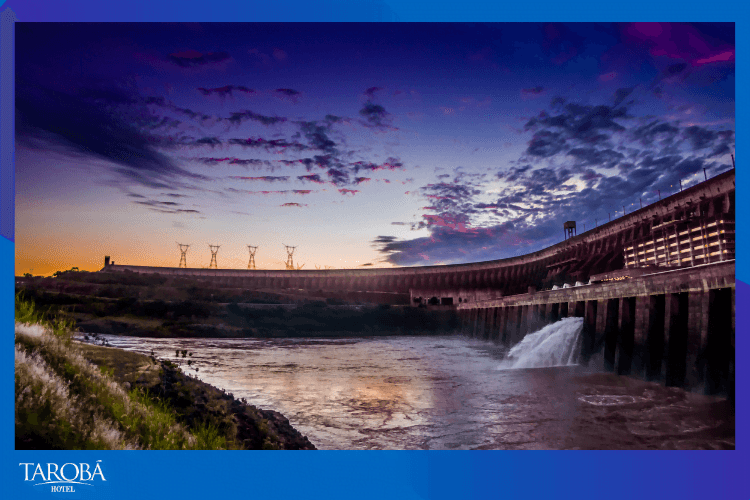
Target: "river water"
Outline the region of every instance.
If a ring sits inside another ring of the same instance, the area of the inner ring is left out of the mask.
[[[576,347],[580,341],[580,319],[569,318],[528,336],[510,351],[494,343],[457,336],[403,336],[333,339],[155,339],[104,335],[110,345],[176,361],[175,350],[189,350],[190,367],[181,359],[183,370],[258,407],[279,411],[319,449],[735,449],[734,417],[723,400],[606,373],[597,373],[576,364]]]

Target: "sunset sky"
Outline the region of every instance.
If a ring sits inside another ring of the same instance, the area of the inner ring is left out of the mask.
[[[735,39],[734,24],[160,24],[16,24],[16,273],[48,274],[75,266],[92,271],[102,268],[104,254],[119,264],[177,266],[180,258],[177,242],[189,244],[188,267],[208,267],[210,244],[219,244],[218,267],[246,269],[249,245],[256,245],[258,268],[284,269],[284,244],[296,246],[295,261],[308,269],[430,265],[483,261],[525,254],[561,241],[563,221],[576,220],[579,232],[644,205],[703,179],[731,168],[735,144]]]

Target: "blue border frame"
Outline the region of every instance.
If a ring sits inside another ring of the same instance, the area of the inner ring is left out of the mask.
[[[750,499],[750,487],[743,477],[747,474],[748,454],[748,367],[741,362],[736,365],[737,426],[735,451],[698,452],[694,451],[653,452],[639,451],[444,452],[343,451],[301,452],[175,452],[15,451],[13,436],[13,353],[9,334],[0,355],[0,392],[3,402],[0,413],[0,445],[2,482],[0,489],[9,499],[48,495],[23,482],[22,462],[93,463],[100,459],[108,482],[71,494],[67,498],[157,498],[163,496],[188,499],[226,493],[268,498],[465,498],[469,497],[607,499],[695,498]],[[389,0],[286,0],[281,8],[268,1],[249,0],[207,4],[193,0],[135,0],[107,3],[96,0],[0,0],[0,14],[10,7],[19,21],[486,21],[537,21],[542,13],[545,20],[570,21],[634,20],[707,21],[735,21],[737,54],[736,89],[746,88],[747,76],[748,14],[739,1],[724,2],[719,9],[701,0],[677,1],[636,0],[619,9],[598,0],[515,2],[490,4],[482,0],[447,1]],[[13,76],[5,70],[11,66],[4,51],[0,79],[2,91],[0,118],[0,321],[7,326],[2,331],[12,332],[14,291],[13,199],[13,142],[12,103]],[[737,196],[737,275],[746,282],[737,281],[736,357],[748,354],[748,311],[739,305],[750,305],[749,268],[743,257],[747,235],[744,218],[749,199]],[[737,143],[749,134],[743,126],[748,99],[742,92],[736,96]],[[736,178],[744,191],[747,181],[741,167]],[[8,27],[4,25],[0,37],[7,37]]]

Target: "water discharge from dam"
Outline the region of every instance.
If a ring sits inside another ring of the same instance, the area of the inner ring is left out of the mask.
[[[175,350],[189,350],[192,364],[181,369],[256,406],[281,412],[320,449],[734,449],[734,417],[728,415],[723,400],[608,373],[595,372],[574,363],[580,336],[580,319],[570,318],[540,329],[510,350],[496,343],[459,336],[411,336],[281,339],[140,338],[104,335],[112,346],[127,349],[179,362]]]
[[[564,319],[548,325],[535,332],[526,335],[521,342],[512,348],[498,368],[500,369],[538,368],[577,365],[581,350],[581,335],[583,327],[583,319],[574,317]]]

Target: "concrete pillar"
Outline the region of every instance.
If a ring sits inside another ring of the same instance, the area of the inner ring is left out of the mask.
[[[514,344],[516,336],[516,331],[518,327],[517,318],[518,320],[517,306],[510,306],[508,309],[508,315],[506,325],[506,329],[507,343],[509,347],[512,347]]]
[[[471,332],[470,336],[472,337],[476,337],[479,319],[479,309],[477,308],[473,308],[472,311],[472,321]]]
[[[568,316],[569,305],[568,302],[563,302],[559,304],[559,317],[560,319],[567,318]]]
[[[601,299],[597,301],[597,311],[596,326],[596,330],[600,335],[604,332],[606,325],[607,299]],[[603,344],[603,336],[596,340],[600,344],[599,347]]]
[[[574,312],[573,316],[576,317],[584,317],[586,301],[576,301],[574,307]]]
[[[582,333],[583,338],[581,358],[583,366],[587,366],[590,359],[595,350],[596,342],[596,328],[597,310],[598,302],[594,300],[590,300],[585,303],[584,322]]]
[[[726,394],[733,399],[733,387],[734,381],[732,376],[735,355],[732,337],[734,330],[731,325],[732,319],[732,288],[709,290],[708,336],[706,348],[703,356],[706,361],[706,384],[705,389],[707,394]]]
[[[688,292],[669,294],[668,299],[669,303],[668,322],[669,328],[667,348],[667,359],[666,386],[684,387],[686,372],[687,339],[688,319]]]
[[[646,332],[646,336],[645,351],[646,355],[644,361],[647,380],[660,380],[662,377],[662,368],[665,346],[665,315],[666,303],[664,294],[648,296],[648,324]]]
[[[492,318],[490,332],[490,339],[494,341],[498,339],[499,333],[498,335],[499,327],[501,307],[493,307],[492,310]]]
[[[710,302],[706,296],[710,294],[701,290],[688,292],[688,315],[690,319],[687,326],[686,367],[686,386],[692,388],[698,387],[703,385],[704,379],[703,358],[701,357],[702,347],[702,337],[701,333],[703,329],[707,329],[707,323],[708,311],[703,311],[704,300]]]
[[[634,343],[633,352],[633,361],[631,373],[643,377],[645,373],[645,365],[647,357],[646,348],[646,334],[650,300],[649,296],[637,296],[635,304]]]
[[[516,306],[514,316],[514,325],[512,329],[512,346],[519,342],[523,338],[524,334],[523,329],[523,306]]]
[[[568,302],[568,317],[575,317],[576,307],[576,301],[572,301]]]
[[[621,299],[620,329],[619,327],[619,357],[617,361],[617,373],[620,375],[629,375],[631,372],[634,347],[635,313],[636,300],[634,296]]]
[[[523,305],[522,308],[522,312],[520,320],[519,337],[519,342],[529,331],[529,313],[530,309],[531,309],[529,305]]]
[[[479,308],[478,311],[478,322],[476,331],[475,336],[477,338],[483,338],[486,322],[486,308]]]
[[[550,311],[548,316],[549,320],[553,322],[557,321],[560,317],[559,307],[559,303],[554,303],[550,305]]]
[[[604,368],[608,371],[614,371],[615,365],[615,359],[617,344],[619,309],[619,299],[616,298],[607,300],[604,333]]]
[[[487,320],[489,309],[487,308],[482,308],[480,316],[481,319],[480,324],[480,328],[477,334],[477,338],[485,338],[486,334]]]
[[[530,309],[530,314],[528,319],[529,323],[529,332],[533,332],[537,331],[540,327],[541,323],[539,311],[539,304],[534,304]]]
[[[484,334],[484,339],[488,339],[492,338],[495,321],[496,307],[488,308],[487,322]]]
[[[500,331],[499,333],[500,339],[506,346],[510,345],[510,335],[508,335],[508,319],[510,316],[510,312],[511,308],[506,306],[500,309]]]

